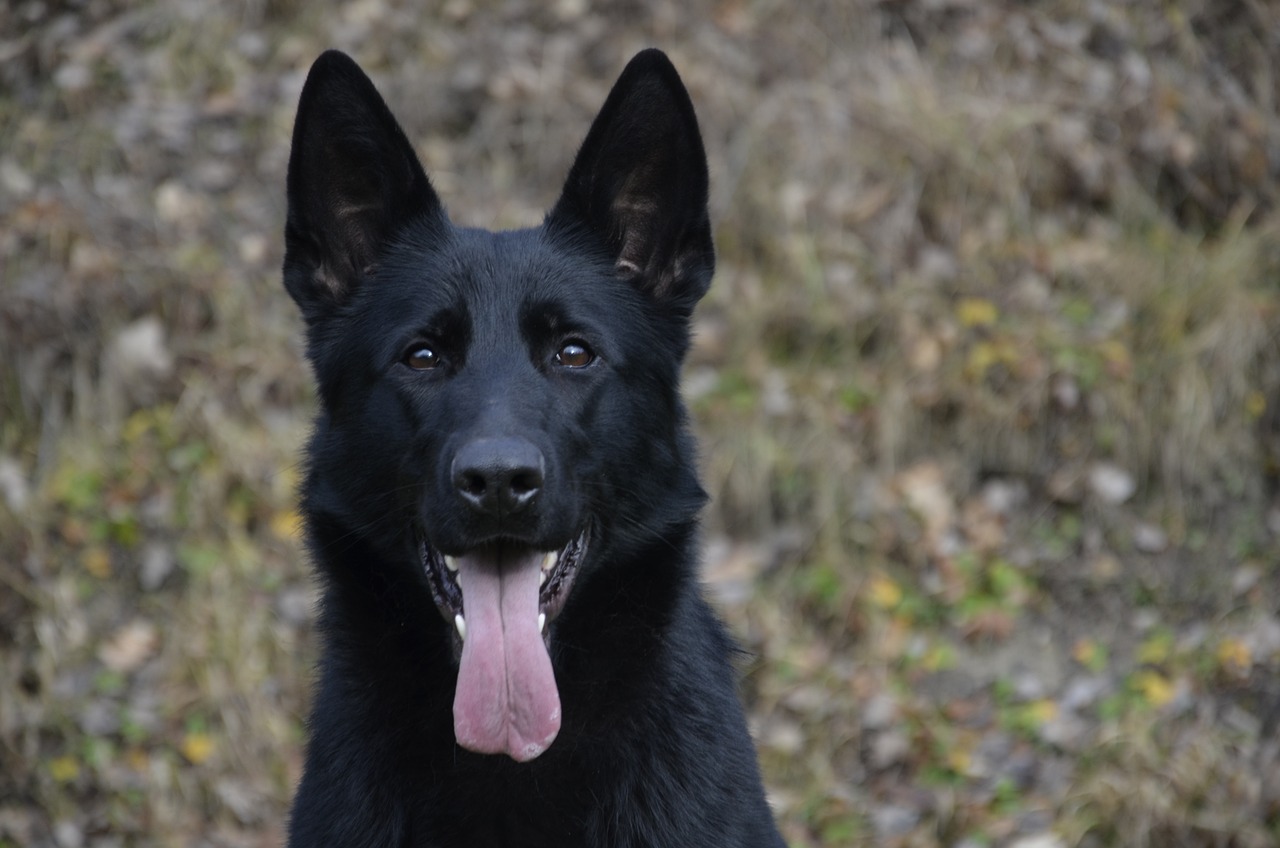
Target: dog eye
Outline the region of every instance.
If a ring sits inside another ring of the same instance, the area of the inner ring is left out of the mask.
[[[441,359],[437,353],[428,346],[419,344],[409,348],[402,361],[411,369],[422,371],[434,369],[440,364]]]
[[[564,344],[555,356],[555,362],[559,365],[570,368],[581,368],[590,365],[595,359],[595,354],[583,343],[579,341],[569,341]]]

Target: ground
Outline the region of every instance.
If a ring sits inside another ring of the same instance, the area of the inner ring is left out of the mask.
[[[493,227],[533,225],[554,198],[575,146],[624,62],[644,45],[666,48],[690,87],[710,155],[720,271],[700,312],[686,380],[708,488],[706,583],[744,647],[743,688],[777,818],[791,846],[1270,846],[1280,841],[1280,510],[1275,493],[1280,462],[1280,90],[1280,6],[1246,0],[1147,2],[892,0],[799,4],[749,0],[490,2],[301,4],[292,0],[16,0],[0,8],[0,846],[278,845],[298,765],[313,662],[313,586],[296,532],[297,459],[314,403],[297,317],[279,281],[288,137],[303,75],[322,48],[341,46],[367,67],[400,117],[456,222]]]

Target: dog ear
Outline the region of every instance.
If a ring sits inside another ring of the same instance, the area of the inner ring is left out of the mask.
[[[349,56],[331,49],[314,62],[303,88],[294,127],[287,179],[288,208],[285,238],[284,282],[309,324],[315,322],[338,306],[372,271],[380,253],[399,228],[416,216],[427,215],[444,221],[444,211],[410,143],[369,78]]]
[[[708,176],[706,158],[691,100],[673,65],[660,50],[648,49],[635,56],[623,71],[591,127],[569,173],[562,195],[548,217],[549,230],[586,228],[603,241],[618,270],[656,298],[689,312],[708,288],[714,268],[714,254],[708,210]]]

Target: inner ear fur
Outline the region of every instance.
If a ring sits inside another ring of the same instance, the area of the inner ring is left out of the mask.
[[[348,55],[332,50],[321,55],[312,66],[301,95],[294,129],[288,170],[285,273],[285,285],[309,321],[318,320],[338,305],[371,273],[382,250],[402,226],[423,215],[443,219],[443,209],[409,141],[370,79]]]
[[[706,157],[691,100],[673,65],[662,52],[652,48],[636,55],[621,74],[592,125],[572,165],[559,200],[548,217],[550,227],[586,228],[601,241],[621,273],[658,300],[678,302],[690,308],[707,291],[714,268],[714,253],[708,209],[708,175]]]

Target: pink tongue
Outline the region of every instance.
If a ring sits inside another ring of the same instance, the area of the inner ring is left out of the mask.
[[[505,753],[519,762],[530,761],[545,751],[557,735],[560,725],[560,703],[551,663],[538,626],[540,554],[532,553],[516,558],[504,555],[469,555],[458,558],[458,580],[462,591],[466,629],[453,708],[456,741],[463,747],[483,754]]]

